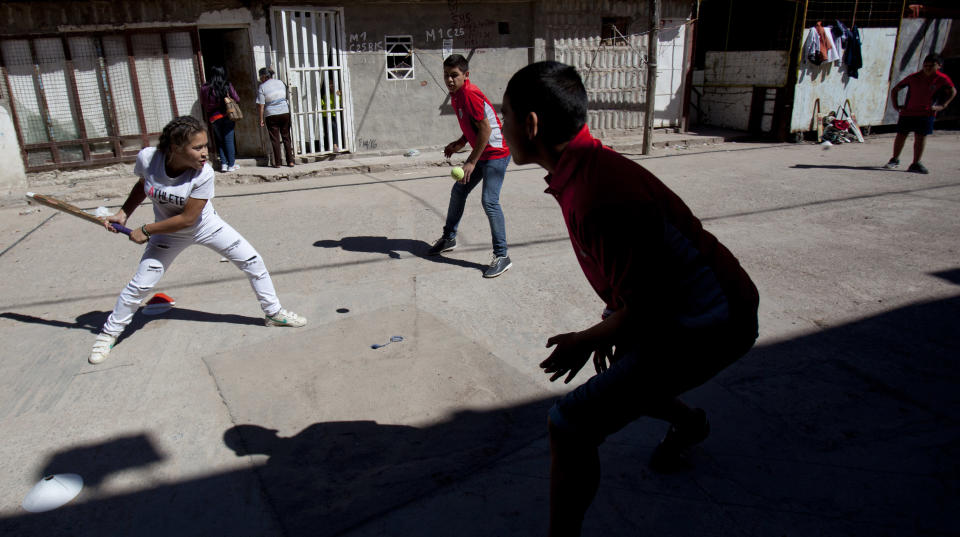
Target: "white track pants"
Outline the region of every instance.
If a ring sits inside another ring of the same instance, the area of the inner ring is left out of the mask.
[[[118,337],[131,321],[142,300],[150,294],[179,253],[192,244],[201,244],[217,252],[245,272],[265,314],[274,316],[281,308],[272,281],[262,258],[249,242],[218,216],[214,215],[193,233],[184,234],[178,233],[152,236],[149,241],[133,278],[122,291],[110,316],[102,328],[102,332]]]

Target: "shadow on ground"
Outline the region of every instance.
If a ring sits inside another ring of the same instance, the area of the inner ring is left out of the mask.
[[[599,498],[588,514],[584,535],[833,535],[943,535],[960,533],[955,507],[960,499],[960,380],[959,295],[937,301],[916,304],[786,341],[759,347],[692,395],[713,417],[715,433],[705,444],[694,469],[679,475],[659,476],[643,465],[664,425],[642,420],[613,436],[600,451],[605,470]],[[110,465],[150,464],[157,458],[148,441],[134,437],[97,446],[69,447],[51,457],[57,468],[96,478],[76,501],[50,513],[12,515],[0,520],[0,535],[234,535],[450,535],[479,536],[496,535],[539,535],[545,533],[547,454],[544,416],[551,399],[542,399],[500,410],[457,413],[445,422],[422,428],[358,421],[316,423],[289,437],[278,436],[269,423],[235,426],[224,432],[224,444],[240,456],[250,456],[251,467],[113,496],[99,496],[95,483],[111,472]],[[119,445],[146,452],[143,457],[112,457]]]
[[[842,165],[805,164],[796,164],[790,167],[797,169],[845,169],[854,170],[885,171],[897,171],[895,170],[888,170],[881,165],[877,166],[864,166]]]
[[[196,322],[219,323],[226,323],[261,326],[265,323],[262,318],[231,314],[219,314],[184,308],[175,307],[162,314],[153,316],[146,315],[138,311],[120,338],[121,341],[154,320],[176,320]],[[74,323],[11,312],[0,313],[0,318],[5,318],[20,322],[32,324],[40,324],[48,326],[89,331],[97,335],[110,314],[110,311],[91,311],[78,316]]]
[[[435,256],[426,255],[431,245],[424,241],[412,239],[391,239],[384,236],[356,236],[354,237],[344,237],[337,241],[331,240],[321,240],[314,243],[315,247],[332,248],[339,247],[346,251],[383,254],[394,259],[401,259],[399,252],[407,252],[414,256],[434,262],[475,269],[482,271],[486,270],[488,266],[463,260],[439,255]]]

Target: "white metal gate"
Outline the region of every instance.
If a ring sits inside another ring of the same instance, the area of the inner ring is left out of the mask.
[[[293,138],[297,153],[301,155],[317,154],[352,150],[353,130],[348,75],[345,69],[343,9],[273,7],[271,11],[273,48],[276,54],[278,77],[288,85]]]
[[[683,87],[685,76],[685,63],[687,27],[687,21],[682,19],[668,19],[662,21],[657,46],[657,75],[655,108],[657,116],[654,121],[654,127],[679,126],[682,113],[682,103],[684,94]]]

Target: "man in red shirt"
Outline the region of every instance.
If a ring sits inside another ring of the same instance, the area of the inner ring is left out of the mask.
[[[705,229],[680,198],[645,168],[608,148],[592,137],[586,125],[587,97],[583,82],[574,68],[557,62],[538,62],[519,70],[508,83],[503,100],[504,134],[518,164],[535,163],[547,169],[547,190],[560,204],[572,245],[584,274],[606,306],[600,323],[582,331],[557,335],[547,339],[547,347],[557,347],[540,365],[553,381],[565,375],[568,383],[592,357],[597,374],[561,399],[550,410],[548,420],[551,446],[550,537],[579,535],[584,515],[600,484],[599,446],[607,436],[645,415],[670,422],[666,436],[652,454],[651,465],[659,471],[677,470],[687,464],[690,449],[708,436],[709,427],[704,410],[689,407],[677,396],[702,384],[745,354],[757,339],[758,290],[732,253]]]
[[[451,97],[451,103],[463,134],[460,138],[445,147],[444,154],[447,158],[464,147],[468,141],[473,149],[463,165],[463,178],[454,184],[451,193],[443,234],[428,251],[428,255],[438,255],[456,248],[456,233],[469,193],[482,181],[483,185],[481,202],[490,224],[493,247],[493,259],[483,275],[487,279],[500,275],[512,266],[507,250],[505,222],[499,199],[506,168],[510,160],[510,152],[502,136],[501,124],[492,105],[485,95],[469,81],[468,61],[461,55],[453,54],[444,61],[444,79]]]
[[[926,174],[929,170],[920,162],[925,146],[925,136],[932,134],[936,113],[946,108],[958,92],[951,79],[945,74],[939,71],[943,64],[942,58],[939,54],[931,53],[923,61],[922,70],[906,77],[892,88],[890,94],[894,107],[899,113],[896,136],[893,148],[893,156],[884,167],[888,169],[896,168],[900,164],[899,157],[909,133],[914,132],[914,144],[913,161],[907,171]],[[898,94],[905,86],[908,90],[904,106],[899,104]]]

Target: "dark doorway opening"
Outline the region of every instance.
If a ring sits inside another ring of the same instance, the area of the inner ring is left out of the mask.
[[[263,134],[260,129],[255,102],[258,82],[249,34],[247,28],[216,28],[214,29],[199,29],[201,54],[203,59],[204,82],[208,79],[210,66],[219,65],[225,68],[229,79],[240,97],[240,105],[245,117],[236,123],[235,136],[237,158],[260,158],[265,156]]]

